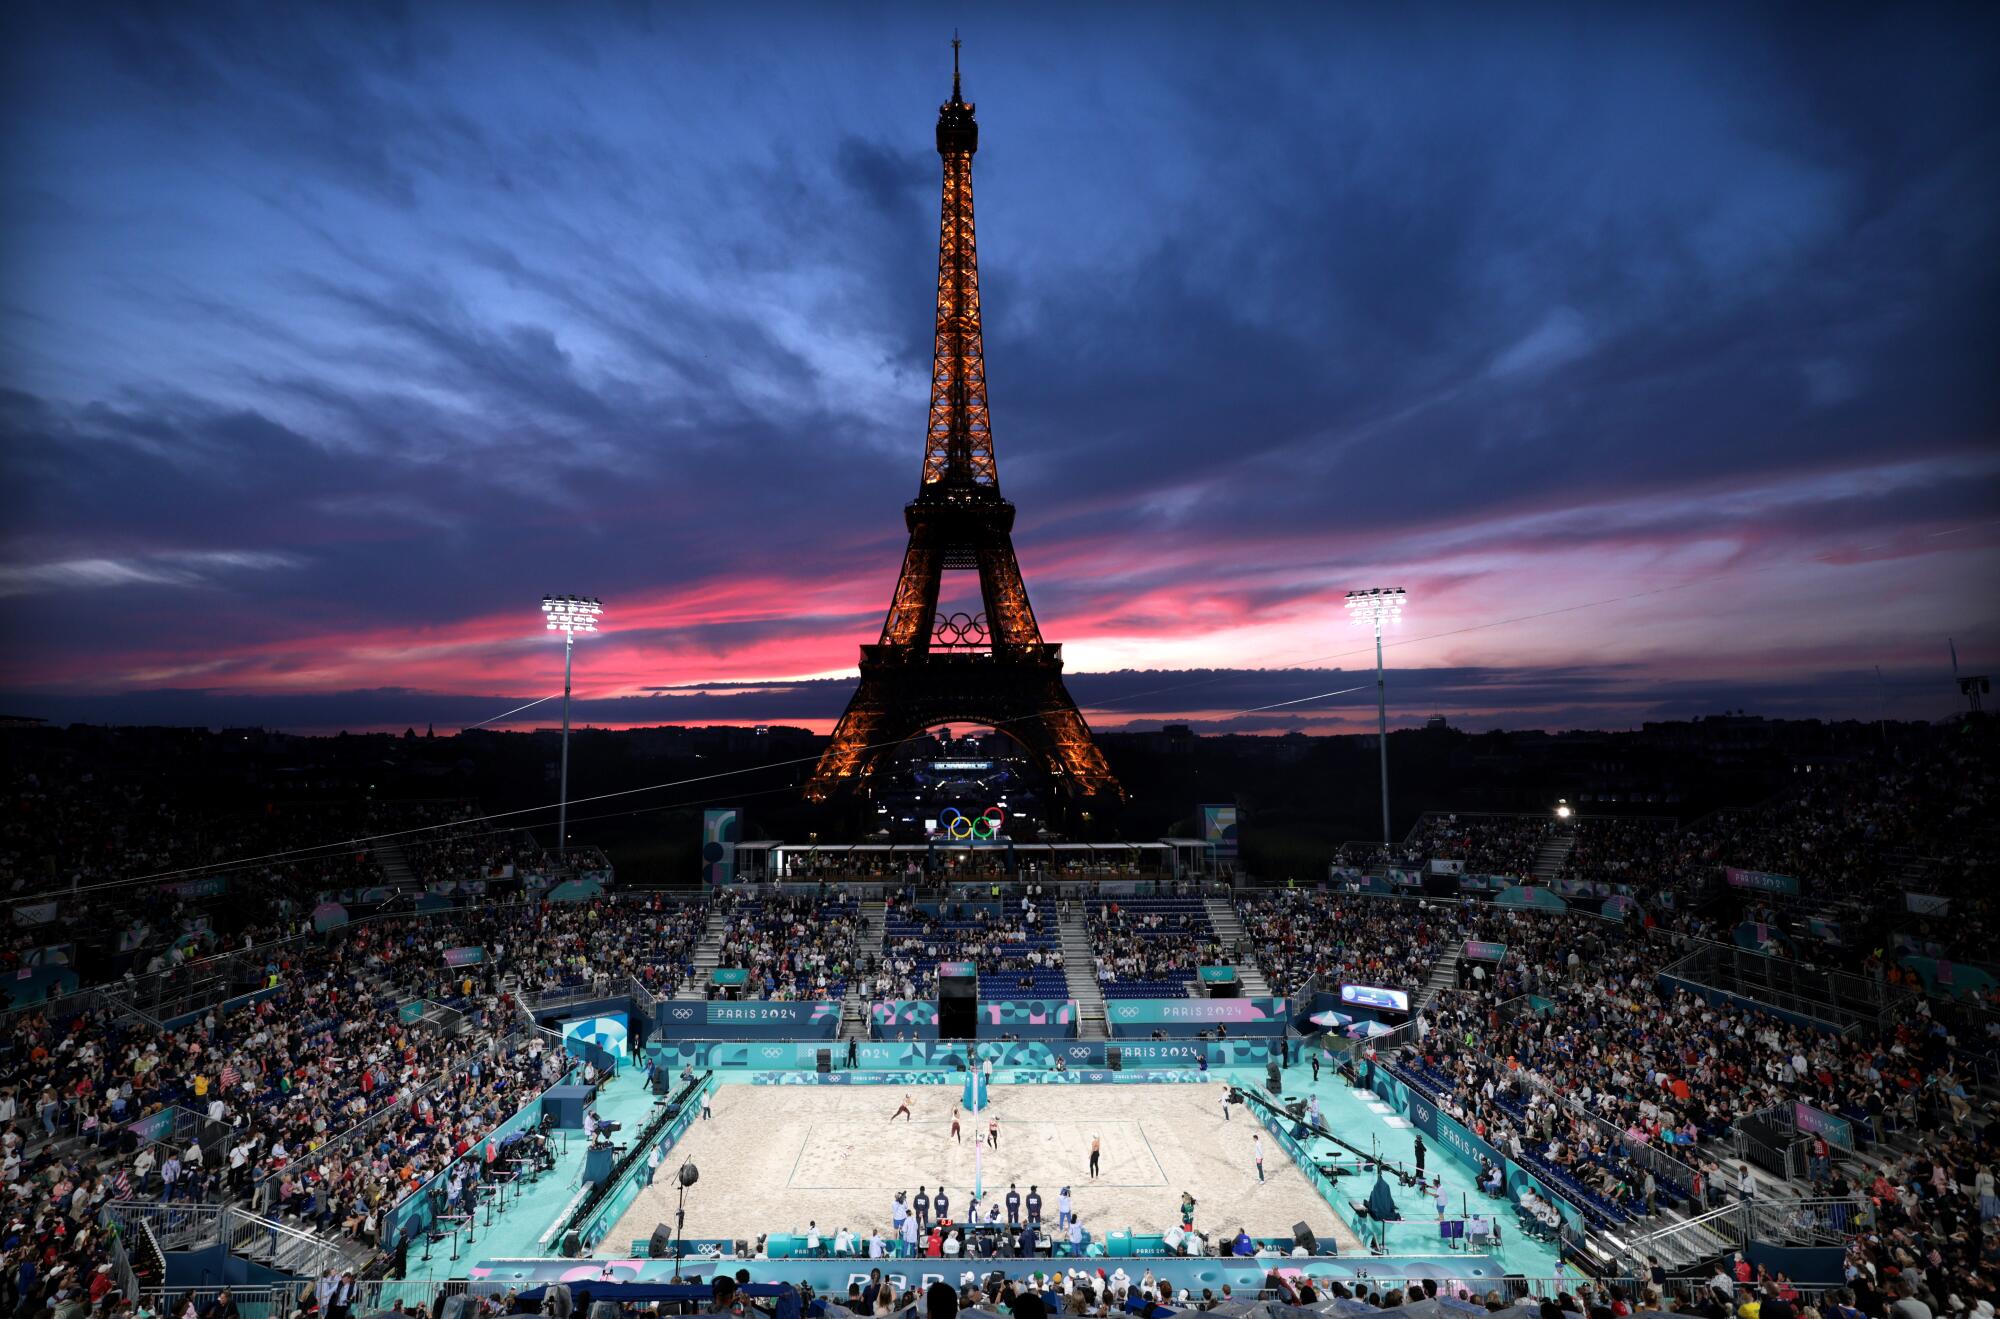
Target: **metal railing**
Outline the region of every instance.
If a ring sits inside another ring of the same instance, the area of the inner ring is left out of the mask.
[[[139,1305],[165,1319],[181,1319],[191,1302],[197,1315],[226,1291],[242,1319],[283,1319],[293,1311],[310,1284],[298,1284],[232,1287],[206,1286],[183,1288],[158,1287],[141,1289],[138,1293]]]
[[[641,1009],[644,1020],[651,1021],[655,1016],[658,999],[643,983],[637,976],[627,976],[627,981],[629,994]]]
[[[272,1219],[231,1207],[226,1209],[221,1222],[226,1247],[234,1254],[249,1254],[259,1244],[268,1246],[270,1263],[286,1271],[305,1276],[315,1276],[332,1267],[344,1264],[345,1252],[337,1242]]]
[[[1910,992],[1864,976],[1803,966],[1794,961],[1702,939],[1684,956],[1660,969],[1660,974],[1689,982],[1700,987],[1745,998],[1807,1018],[1840,1032],[1885,1021],[1915,996]]]
[[[1588,1123],[1602,1136],[1615,1142],[1634,1163],[1660,1177],[1670,1178],[1691,1190],[1697,1177],[1696,1170],[1685,1162],[1665,1152],[1649,1142],[1634,1141],[1618,1126],[1581,1105],[1563,1090],[1529,1068],[1521,1068],[1516,1075],[1569,1114]]]
[[[1753,1198],[1716,1207],[1689,1219],[1614,1243],[1624,1247],[1621,1258],[1632,1267],[1644,1267],[1649,1257],[1707,1258],[1723,1252],[1744,1249],[1751,1240],[1790,1246],[1842,1245],[1873,1223],[1873,1211],[1863,1197],[1802,1199]]]
[[[343,1263],[346,1253],[340,1242],[257,1214],[238,1206],[144,1201],[121,1201],[105,1206],[99,1218],[126,1239],[146,1239],[157,1252],[195,1250],[218,1244],[233,1254],[248,1255],[263,1247],[271,1264],[293,1273],[312,1274]]]
[[[181,1288],[151,1287],[138,1290],[139,1302],[166,1319],[179,1319],[182,1302],[191,1299],[200,1310],[226,1289],[245,1319],[284,1319],[315,1288],[315,1280],[302,1280],[291,1283],[236,1287],[213,1285]],[[392,1309],[399,1301],[409,1314],[428,1313],[438,1298],[465,1294],[470,1286],[466,1279],[357,1280],[351,1311],[357,1314],[372,1314]]]
[[[109,1243],[107,1253],[117,1287],[128,1297],[137,1292],[137,1279],[131,1260],[131,1255],[122,1236],[114,1234]],[[137,1240],[145,1238],[146,1229],[142,1226]],[[162,1262],[165,1256],[159,1255]]]
[[[1780,1106],[1737,1117],[1729,1129],[1729,1136],[1739,1159],[1751,1162],[1773,1174],[1789,1180],[1806,1178],[1809,1174],[1807,1151],[1809,1141],[1798,1133],[1792,1111],[1786,1107]]]
[[[222,1241],[225,1206],[216,1204],[146,1201],[118,1201],[105,1206],[100,1216],[101,1220],[125,1233],[150,1232],[161,1248],[189,1249]]]

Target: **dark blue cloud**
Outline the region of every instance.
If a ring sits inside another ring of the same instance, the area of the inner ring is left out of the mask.
[[[1992,565],[2000,215],[2000,21],[1985,8],[1435,7],[1420,12],[1180,6],[1131,11],[1022,6],[965,17],[967,89],[984,125],[976,178],[997,451],[1041,613],[1173,637],[1172,592],[1229,594],[1249,613],[1279,611],[1376,570],[1469,574],[1464,558],[1676,546],[1706,535],[1761,569],[1879,542],[1900,547],[1900,632],[2000,639],[1979,583]],[[0,213],[0,624],[18,641],[0,679],[19,691],[93,692],[200,658],[221,618],[239,651],[322,630],[474,619],[573,583],[623,598],[737,580],[878,581],[885,599],[923,434],[936,218],[930,116],[946,89],[943,19],[925,6],[744,12],[725,6],[114,4],[15,8],[6,15]],[[661,644],[708,657],[786,630],[767,618],[662,631]],[[1775,638],[1753,655],[1694,645],[1717,692],[1763,690]],[[871,628],[851,610],[800,609],[795,636],[839,636],[839,664]],[[1883,643],[1874,612],[1861,605],[1812,629],[1858,653]],[[1539,694],[1513,690],[1523,717],[1550,718]]]

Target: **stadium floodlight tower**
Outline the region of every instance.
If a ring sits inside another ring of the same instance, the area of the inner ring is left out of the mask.
[[[579,633],[594,633],[603,611],[600,602],[594,598],[567,595],[543,597],[541,604],[547,630],[563,632],[565,641],[565,658],[559,806],[558,857],[566,856],[567,783],[569,751],[571,681],[575,637]]]
[[[1384,624],[1399,621],[1407,599],[1405,588],[1371,588],[1346,592],[1345,606],[1354,621],[1372,627],[1375,640],[1378,698],[1378,739],[1383,840],[1386,852],[1392,845],[1386,747],[1386,689],[1384,677],[1382,636]]]

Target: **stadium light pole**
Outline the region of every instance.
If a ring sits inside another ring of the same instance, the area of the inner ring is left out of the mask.
[[[567,595],[544,597],[541,604],[547,630],[564,633],[565,655],[559,809],[558,858],[566,856],[567,779],[569,758],[570,704],[574,643],[577,633],[595,633],[603,610],[598,599]]]
[[[1346,592],[1345,607],[1356,622],[1372,627],[1375,640],[1378,698],[1378,739],[1383,840],[1386,852],[1392,845],[1386,747],[1386,690],[1384,674],[1382,634],[1385,623],[1399,621],[1408,594],[1404,588],[1371,588]]]

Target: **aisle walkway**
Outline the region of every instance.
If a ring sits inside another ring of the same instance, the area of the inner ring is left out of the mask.
[[[1313,1084],[1311,1065],[1303,1062],[1282,1070],[1283,1100],[1316,1095],[1320,1102],[1324,1126],[1351,1144],[1406,1166],[1413,1161],[1415,1130],[1393,1108],[1370,1092],[1354,1090],[1330,1067],[1323,1067],[1318,1085]],[[1426,1175],[1442,1178],[1452,1214],[1489,1214],[1499,1222],[1504,1240],[1497,1252],[1509,1271],[1531,1277],[1552,1277],[1558,1253],[1553,1245],[1536,1241],[1516,1231],[1514,1211],[1506,1200],[1487,1197],[1477,1189],[1477,1171],[1428,1140]],[[1446,1248],[1436,1234],[1437,1209],[1433,1198],[1390,1180],[1404,1224],[1391,1228],[1392,1254],[1433,1253]],[[1235,1084],[1268,1097],[1263,1069],[1221,1068]],[[1330,1142],[1316,1137],[1307,1148],[1312,1157],[1350,1161],[1353,1155]],[[1374,1181],[1355,1178],[1339,1182],[1342,1192],[1354,1185],[1354,1199],[1365,1198]]]
[[[581,1132],[559,1132],[556,1166],[537,1180],[503,1196],[504,1205],[482,1210],[469,1240],[455,1242],[459,1260],[450,1260],[455,1241],[449,1236],[431,1247],[431,1259],[426,1263],[421,1242],[409,1251],[407,1274],[410,1279],[463,1277],[468,1264],[481,1259],[552,1256],[558,1254],[557,1232],[583,1194],[580,1177],[586,1148]],[[602,1118],[622,1124],[617,1140],[624,1145],[646,1125],[658,1098],[646,1091],[644,1071],[627,1066],[616,1079],[599,1089],[596,1109]]]

